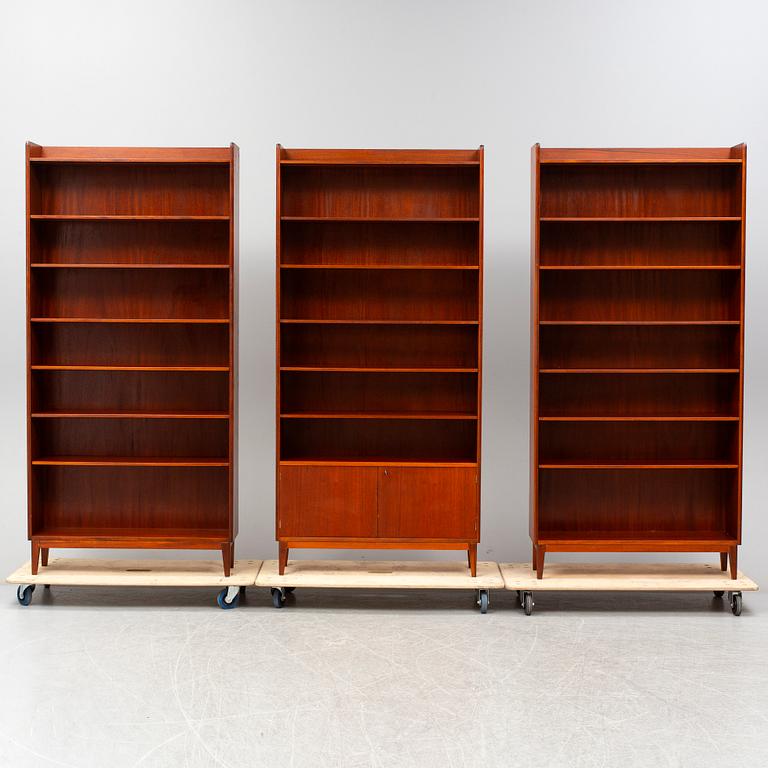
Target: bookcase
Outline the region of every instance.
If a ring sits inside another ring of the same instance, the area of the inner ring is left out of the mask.
[[[476,551],[479,538],[483,207],[483,150],[324,150],[288,149],[277,146],[277,505],[276,524],[280,573],[284,573],[290,548],[465,549],[472,574],[476,573]]]
[[[532,151],[532,263],[531,534],[534,566],[540,579],[547,551],[624,551],[719,552],[721,568],[737,578],[737,547],[741,541],[741,494],[744,334],[744,247],[746,147],[699,149],[545,149],[536,144]]]
[[[219,550],[227,576],[233,563],[237,521],[236,460],[237,438],[237,216],[238,148],[105,148],[41,146],[26,144],[27,303],[28,534],[31,544],[33,574],[47,564],[50,548],[147,548]]]

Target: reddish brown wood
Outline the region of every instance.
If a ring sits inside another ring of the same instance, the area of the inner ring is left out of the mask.
[[[289,552],[289,545],[284,541],[279,541],[279,555],[278,559],[279,575],[284,575],[288,560]]]
[[[47,548],[41,548],[40,553],[41,565],[45,568],[48,564],[49,558],[49,554],[50,550]]]
[[[482,331],[482,199],[483,151],[291,150],[277,146],[277,458],[277,537],[282,547],[447,548],[471,552],[479,537],[480,368]]]
[[[543,149],[533,148],[531,523],[534,568],[541,576],[545,551],[709,551],[721,553],[722,568],[740,541],[743,388],[745,148],[658,150],[581,150]]]
[[[49,546],[220,549],[226,571],[231,570],[237,526],[236,469],[236,399],[237,147],[205,149],[43,147],[27,144],[29,536],[46,561]]]
[[[732,579],[737,579],[738,575],[737,561],[738,555],[738,546],[734,545],[729,548],[730,570],[730,574]]]
[[[720,563],[721,571],[728,571],[728,552],[720,552]]]

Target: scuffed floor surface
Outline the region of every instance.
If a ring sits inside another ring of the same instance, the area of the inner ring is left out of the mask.
[[[37,589],[29,609],[18,606],[10,586],[0,592],[0,692],[0,765],[16,768],[55,766],[106,768],[262,767],[271,768],[445,768],[676,767],[748,768],[768,765],[768,599],[747,593],[741,618],[732,617],[727,603],[707,595],[537,595],[534,615],[526,619],[511,593],[494,593],[488,616],[473,610],[470,593],[411,593],[307,591],[296,594],[282,610],[272,609],[267,589],[251,589],[238,610],[222,611],[215,606],[213,590]]]

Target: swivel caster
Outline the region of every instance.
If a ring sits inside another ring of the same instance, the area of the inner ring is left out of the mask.
[[[722,598],[724,595],[724,591],[722,590],[714,590],[713,593],[715,598]]]
[[[240,597],[240,587],[227,587],[220,591],[217,596],[217,602],[220,608],[227,610],[235,608],[239,605]]]
[[[742,611],[742,592],[733,592],[731,595],[731,607],[732,613],[736,616],[740,616]]]
[[[523,608],[524,612],[526,616],[530,616],[532,613],[534,604],[531,591],[526,591],[522,593],[522,597],[521,604]]]
[[[476,602],[480,609],[480,614],[486,614],[487,612],[490,601],[489,594],[489,590],[482,589],[478,591],[478,597]]]
[[[282,588],[271,588],[271,593],[273,605],[276,608],[282,608],[284,604],[285,600],[285,594]]]
[[[17,601],[23,606],[30,606],[32,595],[35,589],[35,584],[25,586],[20,584],[17,588]]]

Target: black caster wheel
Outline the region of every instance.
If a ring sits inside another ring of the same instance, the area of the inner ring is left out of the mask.
[[[283,590],[280,588],[272,588],[271,593],[273,605],[276,608],[282,608],[284,604],[285,600],[285,596]]]
[[[739,592],[734,592],[731,596],[731,607],[732,613],[736,616],[740,616],[742,611],[742,594]]]
[[[713,593],[714,597],[718,598],[722,598],[724,595],[724,591],[720,590],[714,590]]]
[[[286,594],[292,594],[295,590],[296,588],[292,586],[288,586],[290,587],[284,587],[282,591]]]
[[[527,591],[523,593],[522,605],[526,616],[530,616],[532,613],[534,604],[531,592]]]
[[[35,584],[25,586],[20,584],[17,588],[17,601],[23,606],[30,606],[32,595],[35,589]]]
[[[478,593],[477,605],[479,606],[481,614],[486,614],[490,603],[489,594],[488,590],[479,590]]]
[[[229,588],[224,588],[217,594],[217,602],[220,608],[227,610],[235,608],[239,605],[240,597],[240,589],[238,588],[233,597],[229,597]]]

